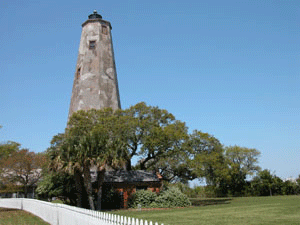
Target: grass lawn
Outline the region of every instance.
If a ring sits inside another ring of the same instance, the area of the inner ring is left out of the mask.
[[[0,208],[0,224],[3,225],[50,225],[41,219],[35,216],[30,213],[23,211],[15,209],[12,209]]]
[[[207,206],[200,206],[178,209],[159,210],[147,211],[135,211],[123,210],[115,211],[112,213],[132,217],[144,219],[155,222],[163,223],[166,225],[212,225],[239,225],[243,224],[256,225],[260,224],[263,225],[275,225],[300,224],[300,196],[275,196],[271,197],[249,197],[235,198],[219,201],[218,201],[213,205],[203,204]],[[200,200],[197,202],[207,202],[207,200]]]

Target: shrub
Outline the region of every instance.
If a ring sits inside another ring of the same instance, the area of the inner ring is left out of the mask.
[[[184,207],[189,206],[192,204],[191,203],[186,195],[181,192],[178,188],[174,187],[170,187],[169,189],[164,191],[156,198],[154,202],[150,204],[150,207],[155,208],[161,208],[180,207]]]
[[[128,203],[128,207],[131,208],[138,208],[138,204],[139,205],[144,208],[145,208],[149,207],[152,202],[156,199],[157,195],[157,194],[151,191],[147,190],[138,190],[138,191],[132,194],[129,199]]]
[[[181,192],[189,197],[191,196],[189,196],[192,191],[192,188],[191,188],[186,184],[179,182],[178,183],[170,184],[166,185],[166,190],[168,190],[170,188],[176,188],[180,190],[180,192]]]

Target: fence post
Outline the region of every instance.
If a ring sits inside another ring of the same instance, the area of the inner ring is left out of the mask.
[[[59,225],[59,213],[58,204],[55,204],[56,212],[57,212],[56,215],[57,217],[56,224]]]
[[[132,225],[132,223],[130,222],[132,222],[130,217],[128,217],[127,219],[128,223],[127,221],[128,224],[125,225]]]

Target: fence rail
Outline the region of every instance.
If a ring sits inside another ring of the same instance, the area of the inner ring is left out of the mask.
[[[144,221],[139,219],[121,216],[108,213],[101,212],[70,206],[62,204],[52,203],[32,199],[18,198],[20,199],[13,198],[8,199],[0,199],[0,208],[10,208],[24,210],[29,212],[41,218],[45,221],[53,225],[158,225],[158,223],[149,222],[145,220]]]

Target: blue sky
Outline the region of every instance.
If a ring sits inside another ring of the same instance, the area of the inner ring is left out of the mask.
[[[150,1],[126,0],[94,1],[64,1],[2,0],[0,4],[0,66],[1,70],[0,95],[0,123],[3,127],[0,131],[0,141],[12,140],[21,143],[23,147],[38,152],[46,150],[53,135],[63,132],[66,125],[81,31],[81,25],[95,9],[107,20],[111,22],[122,108],[126,108],[141,101],[167,110],[186,123],[190,131],[196,129],[212,134],[226,146],[237,145],[261,150],[260,166],[270,170],[283,178],[300,175],[300,73],[300,0],[209,0],[202,1],[154,0]]]

